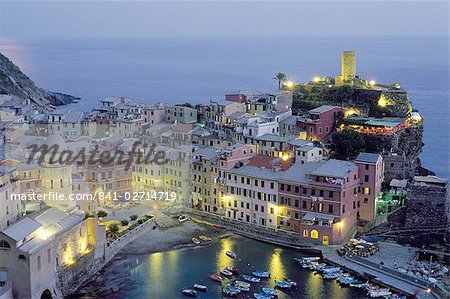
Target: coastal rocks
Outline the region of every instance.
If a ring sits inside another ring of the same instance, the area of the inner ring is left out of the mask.
[[[49,111],[49,105],[55,105],[53,106],[68,104],[78,102],[80,98],[61,93],[48,91],[39,87],[28,77],[11,61],[5,56],[0,53],[0,94],[10,95],[14,95],[22,99],[27,100],[29,99],[36,108],[41,111]]]
[[[397,270],[403,273],[420,278],[427,280],[431,278],[438,279],[442,278],[444,276],[449,276],[449,269],[445,266],[439,263],[435,262],[418,261],[414,261],[406,264],[402,267],[397,268]]]

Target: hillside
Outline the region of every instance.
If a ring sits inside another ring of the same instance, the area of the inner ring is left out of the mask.
[[[78,101],[80,98],[61,93],[48,91],[39,87],[27,76],[11,61],[5,56],[0,53],[0,94],[13,95],[17,96],[23,99],[30,99],[32,103],[34,103],[39,110],[49,110],[49,105],[55,105],[53,106],[68,104]]]

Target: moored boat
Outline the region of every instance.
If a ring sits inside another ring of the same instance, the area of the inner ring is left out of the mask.
[[[335,279],[341,276],[342,273],[340,272],[334,272],[332,273],[326,273],[322,275],[323,278],[328,279]]]
[[[197,295],[197,291],[190,289],[184,289],[181,291],[183,295],[191,297],[196,297]]]
[[[221,274],[225,276],[232,276],[233,274],[232,272],[225,269],[223,270],[221,270],[220,273]]]
[[[195,284],[193,285],[194,289],[196,289],[197,290],[206,292],[207,291],[207,287],[204,285],[199,284]]]
[[[235,285],[239,287],[240,286],[244,287],[245,288],[250,288],[251,284],[250,283],[238,280],[237,280],[233,283],[235,283]]]
[[[283,277],[283,281],[287,283],[290,283],[293,287],[297,287],[297,282],[293,281],[290,279],[285,277],[284,279]]]
[[[276,290],[269,288],[262,288],[262,291],[266,294],[274,296],[278,296],[279,292]]]
[[[230,267],[226,267],[225,269],[233,273],[234,274],[238,274],[238,268]]]
[[[236,259],[237,257],[236,253],[235,253],[232,251],[228,251],[227,250],[226,255],[231,258]]]
[[[203,241],[210,241],[213,240],[209,237],[203,235],[199,235],[198,238]]]
[[[267,294],[263,292],[253,293],[255,299],[272,299],[274,296]]]
[[[283,281],[279,281],[275,280],[275,283],[276,287],[286,290],[290,290],[292,287],[293,286],[289,283],[287,283]]]
[[[241,276],[245,279],[244,280],[251,282],[255,282],[254,283],[260,282],[260,278],[255,277],[250,275],[245,275],[245,274]]]
[[[262,278],[269,278],[270,276],[270,272],[266,271],[253,271],[252,274],[257,277]]]
[[[223,278],[218,274],[210,274],[209,277],[211,279],[218,282],[222,282]]]
[[[227,285],[226,287],[222,289],[222,292],[227,295],[231,296],[235,296],[241,292],[241,290],[240,289],[236,287],[231,285]]]
[[[198,245],[198,243],[199,245],[201,241],[198,239],[194,237],[192,237],[192,242]]]

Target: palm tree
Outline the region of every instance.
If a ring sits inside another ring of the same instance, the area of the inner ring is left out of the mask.
[[[278,89],[281,90],[281,83],[287,80],[287,77],[285,73],[279,72],[278,72],[273,79],[273,80],[277,80],[278,82]]]

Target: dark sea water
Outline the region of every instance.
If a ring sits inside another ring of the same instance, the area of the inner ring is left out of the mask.
[[[318,75],[335,75],[340,73],[340,56],[342,50],[357,50],[357,71],[360,76],[385,83],[400,82],[402,87],[409,92],[411,101],[424,117],[425,122],[424,149],[421,157],[424,166],[433,170],[439,175],[449,177],[449,37],[373,37],[369,38],[313,37],[277,38],[188,38],[47,40],[24,41],[0,39],[0,51],[9,57],[40,85],[48,89],[80,96],[84,99],[76,106],[87,111],[105,96],[128,96],[147,103],[162,101],[170,103],[186,102],[205,103],[212,99],[222,98],[225,93],[240,89],[256,89],[262,91],[272,91],[277,87],[272,78],[276,72],[283,71],[293,80],[299,82],[306,81]]]
[[[280,292],[279,299],[292,298],[331,298],[335,299],[346,298],[364,298],[364,294],[361,290],[348,288],[341,288],[335,280],[325,280],[320,276],[307,269],[303,269],[293,258],[306,255],[296,250],[279,247],[265,243],[237,236],[233,236],[219,241],[211,246],[156,253],[144,256],[130,256],[124,259],[115,260],[106,267],[102,283],[94,283],[89,286],[95,289],[95,295],[104,298],[147,298],[154,299],[187,298],[180,293],[183,288],[192,288],[193,283],[200,283],[206,285],[209,290],[205,293],[199,293],[198,298],[222,298],[220,283],[210,280],[208,274],[217,273],[226,266],[239,267],[240,273],[250,273],[256,269],[270,271],[271,279],[264,279],[259,283],[252,284],[251,291],[242,293],[237,297],[242,299],[244,294],[253,298],[253,293],[264,287],[274,287],[274,279],[290,278],[298,283],[297,289],[289,293]],[[235,261],[224,254],[229,250],[233,250],[239,256]],[[112,293],[111,288],[115,286],[120,288],[117,293]]]

